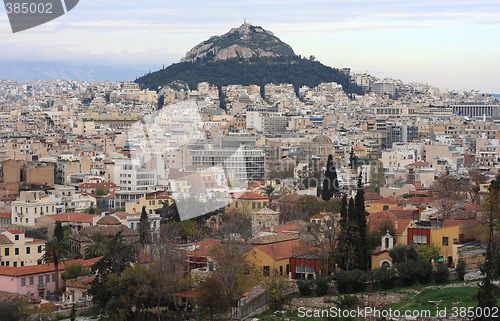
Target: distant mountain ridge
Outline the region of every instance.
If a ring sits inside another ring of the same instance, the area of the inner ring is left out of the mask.
[[[221,36],[214,36],[192,48],[179,63],[173,64],[168,67],[141,77],[135,80],[141,87],[156,90],[161,87],[180,81],[186,83],[191,88],[195,88],[199,82],[208,82],[219,87],[232,84],[249,85],[255,84],[263,87],[268,83],[292,83],[296,89],[302,86],[314,87],[323,82],[335,82],[341,84],[346,93],[363,93],[362,89],[351,82],[350,77],[344,74],[337,69],[326,66],[312,59],[306,59],[296,55],[291,47],[283,42],[272,33],[260,27],[245,23],[239,27],[233,29]]]
[[[116,81],[127,81],[136,76],[142,70],[130,68],[120,68],[108,66],[94,66],[86,64],[75,65],[71,65],[63,63],[51,62],[0,62],[0,79],[5,80],[11,80],[21,82],[29,82],[35,80],[53,80],[57,79],[66,80],[81,80],[90,82],[99,80]]]

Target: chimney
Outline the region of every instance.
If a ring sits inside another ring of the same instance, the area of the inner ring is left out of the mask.
[[[398,228],[398,221],[395,221],[394,224],[395,229],[397,232]]]

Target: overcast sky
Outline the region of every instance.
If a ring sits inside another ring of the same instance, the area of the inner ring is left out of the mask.
[[[242,24],[244,19],[271,31],[283,41],[292,46],[296,53],[304,56],[315,55],[318,60],[331,67],[351,67],[354,72],[368,72],[380,77],[389,76],[408,82],[426,82],[432,85],[452,89],[477,89],[485,92],[500,93],[500,1],[453,1],[357,0],[335,1],[329,0],[285,1],[260,0],[237,3],[233,1],[218,1],[86,0],[82,0],[73,10],[58,19],[33,29],[13,34],[4,8],[0,16],[0,61],[49,61],[80,64],[85,63],[132,67],[154,70],[178,61],[190,48],[213,35],[219,35]]]

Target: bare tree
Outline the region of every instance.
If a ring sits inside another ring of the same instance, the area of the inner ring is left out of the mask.
[[[439,205],[441,208],[441,213],[444,220],[449,219],[458,205],[466,200],[467,193],[470,188],[470,180],[466,177],[447,174],[440,177],[433,183],[430,190],[434,198],[438,200]]]

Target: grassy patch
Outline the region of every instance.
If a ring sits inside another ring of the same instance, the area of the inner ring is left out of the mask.
[[[452,307],[471,307],[476,306],[477,303],[474,299],[474,295],[477,294],[478,289],[473,287],[449,287],[451,288],[437,289],[425,289],[421,292],[413,296],[408,297],[406,300],[386,307],[395,310],[405,311],[408,310],[429,310],[435,312],[439,307],[439,311],[445,308],[450,312]]]

